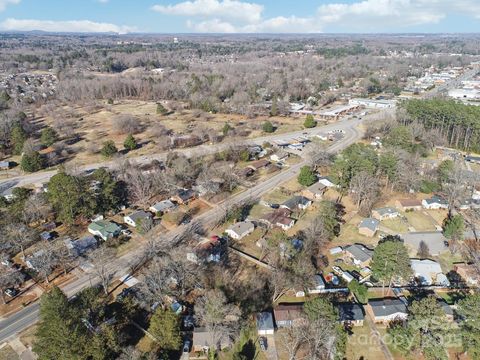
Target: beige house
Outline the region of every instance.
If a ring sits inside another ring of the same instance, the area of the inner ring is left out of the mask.
[[[420,200],[414,199],[398,199],[395,204],[397,208],[398,208],[402,211],[418,211],[422,210],[422,203]]]

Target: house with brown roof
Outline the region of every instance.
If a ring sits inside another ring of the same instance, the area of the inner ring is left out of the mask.
[[[274,316],[276,324],[278,328],[285,327],[290,327],[303,321],[304,321],[303,307],[303,303],[286,303],[280,304],[274,308]]]
[[[475,266],[470,264],[464,263],[457,263],[455,264],[454,265],[453,270],[459,274],[465,281],[467,285],[472,286],[476,286],[480,285],[480,276],[479,274],[474,267]]]
[[[398,199],[395,204],[397,208],[398,208],[402,211],[418,211],[422,210],[422,203],[420,200],[414,199]]]
[[[264,216],[258,220],[270,227],[276,226],[281,228],[286,231],[290,229],[295,224],[295,220],[290,217],[292,212],[288,209],[284,208],[280,208],[273,211],[264,215]]]
[[[265,159],[261,159],[261,160],[251,162],[247,167],[247,168],[251,168],[252,170],[257,171],[263,168],[265,168],[269,166],[271,162]]]

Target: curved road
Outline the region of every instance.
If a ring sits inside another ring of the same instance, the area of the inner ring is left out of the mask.
[[[247,190],[237,194],[227,200],[223,208],[221,205],[212,208],[194,219],[206,225],[214,225],[224,214],[225,210],[225,206],[231,206],[235,204],[241,203],[250,198],[255,198],[261,196],[282,183],[291,179],[297,175],[301,167],[306,164],[306,159],[284,170],[263,182],[260,183]],[[0,344],[20,332],[38,322],[39,308],[39,303],[35,302],[12,315],[0,321]],[[361,121],[356,119],[337,123],[318,128],[308,133],[313,134],[323,132],[335,129],[340,129],[345,131],[344,138],[332,144],[327,150],[331,152],[336,152],[341,150],[360,139],[362,134],[357,127]],[[109,266],[115,274],[115,277],[120,277],[130,272],[132,265],[138,262],[145,249],[145,246],[139,246],[135,250],[116,259]],[[70,297],[83,289],[99,282],[93,275],[87,273],[72,282],[62,287],[62,290]],[[184,225],[161,236],[167,236],[170,240],[173,243],[180,234],[188,228]],[[302,131],[297,133],[280,135],[274,137],[278,139],[284,139],[301,135]],[[254,139],[254,143],[261,143],[268,140],[272,141],[273,137],[266,137]]]

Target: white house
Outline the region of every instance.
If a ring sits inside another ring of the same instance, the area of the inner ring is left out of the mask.
[[[255,226],[252,222],[248,221],[243,221],[245,222],[238,222],[234,224],[224,231],[230,236],[230,237],[234,239],[239,240],[243,238],[253,232],[255,228]]]
[[[124,222],[131,226],[135,227],[147,219],[152,219],[152,214],[146,212],[142,210],[133,213],[124,217]]]
[[[444,209],[448,209],[448,202],[442,198],[441,198],[437,196],[430,197],[432,198],[422,200],[422,205],[425,209],[432,210]]]
[[[432,260],[426,259],[422,260],[416,259],[411,259],[411,267],[413,271],[415,279],[422,285],[428,286],[433,285],[448,286],[450,285],[449,281],[442,271],[440,264]]]
[[[327,187],[338,187],[338,185],[333,182],[333,179],[327,176],[323,176],[319,178],[318,182],[322,184]]]

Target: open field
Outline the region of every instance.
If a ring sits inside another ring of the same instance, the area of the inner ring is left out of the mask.
[[[354,327],[353,332],[348,338],[347,343],[346,356],[344,356],[348,359],[353,359],[378,360],[385,359],[384,355],[377,340],[372,336],[370,328],[366,322],[364,322],[364,326],[360,327]]]
[[[437,223],[429,216],[423,213],[423,211],[414,211],[416,212],[411,212],[405,213],[405,215],[407,219],[411,226],[415,228],[415,231],[419,232],[422,231],[435,231],[436,229],[435,225],[437,225]]]

